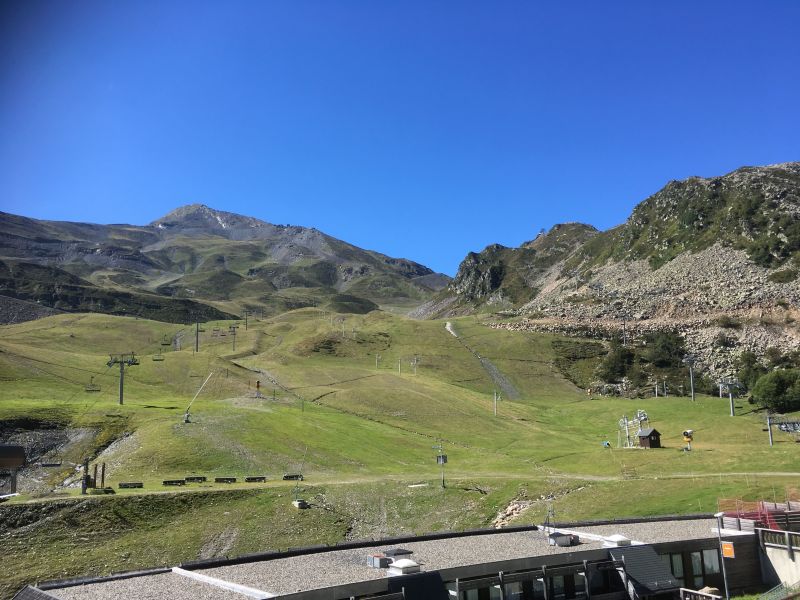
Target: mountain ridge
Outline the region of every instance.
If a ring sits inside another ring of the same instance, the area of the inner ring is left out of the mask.
[[[637,205],[624,223],[603,232],[579,223],[561,224],[514,249],[491,244],[481,252],[467,254],[450,286],[414,313],[417,317],[448,316],[491,311],[516,321],[501,325],[511,328],[549,331],[609,338],[626,328],[633,335],[659,330],[679,331],[715,374],[731,373],[739,354],[746,349],[762,356],[768,346],[790,351],[800,347],[800,335],[796,324],[800,314],[800,161],[760,167],[742,167],[722,176],[672,181]],[[723,315],[742,321],[739,328],[718,327],[714,321]]]
[[[380,304],[414,306],[445,286],[449,278],[413,261],[357,247],[312,228],[289,225],[274,225],[262,220],[212,208],[201,204],[183,205],[144,226],[122,224],[106,225],[34,219],[0,212],[0,260],[7,271],[14,269],[21,277],[21,286],[6,280],[0,283],[0,293],[22,300],[38,302],[57,309],[70,310],[98,305],[96,296],[123,293],[144,294],[162,305],[176,299],[185,307],[171,318],[188,321],[186,312],[203,313],[205,304],[217,318],[250,309],[272,313],[303,306],[359,306],[368,311]],[[54,286],[31,285],[24,279],[33,267],[18,268],[19,263],[57,269],[55,279],[66,278],[66,274],[84,279],[68,298],[57,295]],[[361,300],[341,302],[336,297],[342,294]]]

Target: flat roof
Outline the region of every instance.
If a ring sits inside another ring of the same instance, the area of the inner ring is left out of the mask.
[[[239,584],[263,590],[278,595],[301,592],[352,583],[386,578],[386,570],[367,566],[367,557],[390,548],[383,543],[368,547],[296,556],[274,560],[206,569],[198,572]],[[602,548],[602,543],[594,541],[570,547],[549,546],[548,533],[541,531],[526,531],[441,539],[417,542],[404,542],[403,546],[414,553],[408,557],[421,564],[424,571],[436,571],[474,565]]]
[[[50,595],[67,600],[86,600],[98,598],[140,598],[145,600],[168,597],[172,600],[180,600],[192,598],[223,600],[290,595],[333,587],[385,579],[387,570],[367,566],[367,557],[401,545],[414,553],[409,558],[421,564],[423,573],[512,561],[526,561],[520,570],[538,568],[541,564],[558,562],[557,555],[603,549],[602,537],[618,533],[637,542],[649,544],[716,537],[716,520],[712,518],[693,519],[663,520],[629,523],[575,525],[565,529],[583,536],[579,545],[567,547],[551,546],[548,542],[549,530],[488,531],[419,540],[411,539],[378,541],[371,545],[356,547],[310,550],[305,553],[276,557],[264,556],[236,564],[219,565],[219,563],[186,565],[185,570],[177,567],[172,572],[147,574],[125,579],[101,579],[80,585],[71,585],[67,582],[56,582],[42,586]],[[565,562],[577,562],[578,558],[565,557]]]

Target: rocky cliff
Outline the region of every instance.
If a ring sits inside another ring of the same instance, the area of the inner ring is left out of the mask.
[[[762,354],[770,345],[786,350],[800,347],[800,336],[796,319],[800,318],[800,162],[762,167],[746,167],[721,177],[706,179],[696,177],[670,183],[638,205],[624,224],[603,233],[581,224],[559,225],[518,248],[493,247],[467,255],[449,289],[428,306],[428,314],[458,314],[471,311],[492,311],[515,317],[514,322],[497,325],[511,328],[559,331],[606,338],[625,327],[633,336],[655,330],[677,330],[686,337],[689,348],[699,354],[710,371],[722,375],[732,370],[735,358],[744,348]]]

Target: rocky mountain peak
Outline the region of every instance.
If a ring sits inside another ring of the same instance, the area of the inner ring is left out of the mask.
[[[164,216],[154,221],[150,225],[159,229],[206,229],[213,231],[247,228],[275,227],[268,223],[252,217],[247,217],[234,213],[217,210],[203,204],[190,204],[179,207]]]

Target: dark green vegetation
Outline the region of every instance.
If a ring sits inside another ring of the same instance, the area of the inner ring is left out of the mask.
[[[39,221],[0,212],[0,294],[69,312],[92,312],[136,316],[177,323],[229,318],[248,310],[264,314],[275,314],[298,308],[316,306],[339,312],[365,313],[379,305],[406,309],[424,300],[447,283],[448,278],[412,261],[392,258],[342,242],[313,229],[273,224],[197,205],[180,208],[146,227]]]
[[[61,459],[64,465],[23,474],[23,498],[0,506],[0,542],[5,549],[4,594],[30,580],[101,573],[205,557],[392,534],[490,526],[498,511],[515,499],[532,503],[515,523],[539,522],[547,509],[542,497],[552,494],[558,519],[714,511],[717,496],[780,497],[794,480],[800,448],[791,434],[776,432],[776,447],[768,447],[762,413],[744,404],[730,419],[727,400],[701,395],[695,403],[684,397],[592,399],[563,376],[564,371],[579,383],[602,359],[598,344],[554,336],[493,329],[474,317],[453,320],[462,341],[496,367],[519,392],[519,400],[502,399],[494,417],[491,394],[497,387],[478,359],[438,321],[414,321],[377,311],[362,315],[337,315],[310,308],[240,324],[234,353],[227,321],[205,323],[198,354],[192,351],[193,332],[172,324],[103,315],[60,315],[0,329],[0,419],[3,435],[39,435],[41,459]],[[645,408],[662,435],[663,450],[644,451],[602,448],[604,439],[615,445],[619,418]],[[112,497],[76,498],[77,488],[61,486],[85,456],[108,465],[107,482],[118,492]],[[142,363],[127,370],[125,405],[117,404],[117,368],[107,368],[108,353],[137,351]],[[179,493],[163,494],[162,481],[194,474],[239,477],[233,485],[192,484]],[[446,490],[441,490],[433,446],[441,441],[449,457]],[[674,343],[666,341],[648,356],[653,363],[675,353]],[[210,371],[214,374],[191,408],[191,423],[182,422],[185,409]],[[694,451],[683,453],[682,430],[695,429]],[[312,502],[311,510],[295,511],[289,503],[296,493]],[[281,481],[282,473],[303,470],[303,484]],[[145,491],[117,489],[120,481],[144,481]],[[246,475],[267,475],[267,484],[242,484]],[[182,335],[182,351],[161,344]],[[92,375],[101,392],[84,391]]]
[[[653,386],[657,384],[661,390],[665,384],[672,393],[687,393],[690,389],[690,379],[687,367],[683,360],[687,353],[683,338],[677,334],[669,332],[660,332],[646,334],[643,338],[625,346],[620,338],[616,337],[611,340],[609,350],[600,363],[594,375],[602,381],[613,383],[620,383],[624,381],[628,384],[626,395],[633,396],[646,396],[653,393]],[[694,387],[697,392],[710,394],[714,394],[715,384],[700,371],[694,371]]]
[[[754,401],[766,408],[780,412],[787,412],[800,410],[800,369],[781,369],[761,376],[756,382],[752,391]]]

